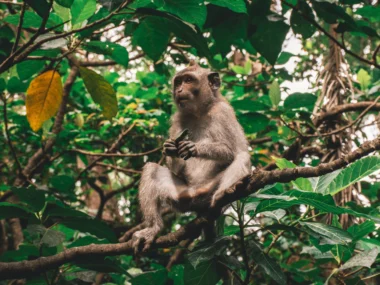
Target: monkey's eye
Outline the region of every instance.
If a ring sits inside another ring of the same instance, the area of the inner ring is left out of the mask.
[[[185,76],[184,82],[187,83],[192,83],[193,81],[193,79],[191,77],[187,76],[186,78]]]
[[[177,87],[181,84],[181,80],[179,79],[175,79],[174,83],[175,87]]]

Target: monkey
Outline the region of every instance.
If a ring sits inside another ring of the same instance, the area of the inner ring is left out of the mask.
[[[169,139],[163,143],[163,152],[166,156],[166,167],[149,162],[144,166],[139,186],[138,198],[146,227],[132,235],[132,246],[137,253],[143,241],[143,251],[147,251],[163,227],[163,222],[160,212],[164,206],[168,205],[178,211],[185,212],[189,210],[189,202],[195,206],[202,201],[192,199],[200,193],[210,195],[206,202],[212,207],[224,195],[225,191],[251,172],[251,161],[247,142],[242,127],[238,122],[233,109],[220,92],[221,81],[218,73],[201,67],[197,63],[192,63],[187,67],[176,74],[172,80],[174,102],[177,106],[177,110],[171,119],[171,126],[169,130]]]

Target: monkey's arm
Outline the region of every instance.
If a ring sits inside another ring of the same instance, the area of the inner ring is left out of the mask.
[[[206,141],[200,142],[195,143],[191,141],[181,141],[179,145],[178,151],[181,158],[187,159],[191,157],[196,157],[203,158],[220,161],[224,161],[228,163],[232,162],[234,159],[234,153],[232,149],[225,143],[210,142]]]

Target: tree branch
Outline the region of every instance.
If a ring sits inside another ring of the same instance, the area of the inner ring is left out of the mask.
[[[339,42],[337,39],[328,32],[320,25],[313,19],[310,18],[306,15],[297,7],[283,0],[280,1],[286,5],[286,6],[290,7],[298,12],[305,20],[309,22],[325,35],[348,54],[361,61],[365,63],[370,65],[374,65],[375,67],[380,68],[380,66],[374,59],[373,61],[365,59],[357,54],[346,48],[344,44]]]
[[[330,162],[321,164],[316,167],[298,167],[290,169],[275,170],[271,171],[259,170],[255,171],[249,176],[243,179],[241,184],[237,186],[234,191],[226,191],[224,197],[218,200],[215,207],[207,209],[208,217],[197,218],[177,231],[158,238],[153,245],[153,248],[157,248],[168,247],[176,245],[181,241],[186,239],[197,238],[200,234],[203,227],[221,213],[220,209],[234,201],[247,196],[263,187],[277,182],[282,183],[286,183],[301,177],[317,177],[334,171],[340,169],[357,160],[377,150],[380,150],[380,138],[363,143],[358,149],[340,158]],[[56,255],[45,257],[41,257],[35,260],[27,261],[4,263],[0,263],[0,280],[4,280],[14,278],[23,278],[29,276],[34,276],[44,271],[58,267],[62,264],[89,257],[102,257],[112,255],[128,254],[132,253],[131,241],[125,243],[100,245],[91,245],[69,249]]]
[[[328,111],[319,113],[316,118],[316,125],[318,125],[323,121],[325,121],[345,112],[360,111],[364,110],[372,105],[371,110],[372,111],[380,111],[380,103],[373,105],[374,101],[365,101],[367,102],[362,102],[345,104],[336,106],[329,110]]]

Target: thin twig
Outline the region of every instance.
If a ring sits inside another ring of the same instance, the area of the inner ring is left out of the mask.
[[[22,6],[19,20],[19,24],[18,27],[15,41],[11,51],[11,54],[13,54],[17,48],[21,35],[23,22],[24,21],[24,17],[27,5],[25,2]]]
[[[7,141],[13,157],[16,163],[18,169],[19,175],[23,176],[23,171],[22,166],[17,156],[16,152],[12,143],[10,134],[9,130],[7,112],[7,101],[5,97],[6,96],[2,97],[3,105],[3,114],[4,120],[5,130]]]
[[[368,60],[362,57],[348,49],[333,36],[328,32],[320,25],[313,19],[309,18],[309,16],[305,15],[299,8],[289,3],[284,0],[281,0],[281,2],[295,10],[307,21],[309,22],[325,35],[348,54],[354,57],[360,61],[361,61],[370,65],[374,65],[375,67],[380,68],[380,65],[376,63],[378,62]]]
[[[158,147],[156,148],[145,152],[137,153],[130,153],[126,154],[116,153],[107,153],[109,152],[103,153],[96,153],[78,149],[67,150],[67,152],[72,152],[79,153],[91,156],[106,157],[138,157],[150,154],[158,151],[162,149],[162,147]]]

